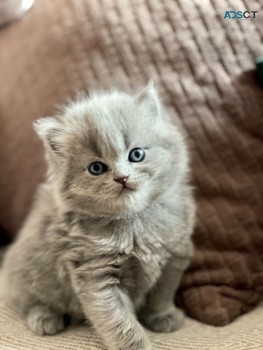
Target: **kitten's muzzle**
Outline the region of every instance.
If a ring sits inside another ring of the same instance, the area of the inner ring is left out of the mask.
[[[127,184],[128,178],[130,176],[122,176],[124,177],[119,177],[114,179],[115,182],[116,180],[116,182],[121,184],[122,186],[122,188],[120,192],[121,194],[126,193],[128,193],[134,190],[135,189],[131,187]]]

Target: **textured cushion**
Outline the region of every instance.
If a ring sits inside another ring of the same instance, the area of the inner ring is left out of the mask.
[[[262,350],[263,338],[263,306],[260,306],[252,312],[242,317],[228,326],[221,328],[205,325],[190,319],[186,320],[183,327],[179,331],[168,334],[150,334],[154,346],[154,350],[210,350]],[[3,289],[0,294],[0,350],[59,350],[89,350],[104,349],[100,341],[96,336],[94,331],[86,326],[70,327],[58,335],[41,337],[33,335],[28,329],[24,321],[16,311],[6,305],[1,297]],[[0,273],[0,286],[1,284],[1,271]]]
[[[32,10],[23,19],[0,31],[0,74],[1,78],[0,101],[0,226],[14,236],[27,212],[36,185],[43,177],[44,166],[41,144],[33,132],[31,122],[42,115],[52,114],[54,105],[64,102],[78,90],[117,86],[131,91],[151,78],[155,81],[174,121],[181,124],[185,130],[193,156],[194,181],[198,203],[198,217],[195,237],[196,249],[193,262],[183,281],[180,293],[181,301],[189,315],[205,322],[217,325],[225,324],[257,303],[261,298],[263,286],[263,209],[262,202],[263,180],[263,118],[262,113],[263,89],[258,86],[254,71],[254,58],[263,52],[262,11],[258,0],[249,0],[250,10],[260,10],[255,19],[239,21],[223,19],[227,5],[227,1],[159,0],[88,0],[37,0]],[[244,9],[244,0],[235,0],[230,4],[237,10]],[[200,327],[193,323],[193,332]]]

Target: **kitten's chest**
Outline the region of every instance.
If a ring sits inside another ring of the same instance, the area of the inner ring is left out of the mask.
[[[168,255],[163,242],[155,236],[155,238],[149,236],[149,233],[141,232],[138,230],[135,232],[131,232],[130,243],[120,255],[123,260],[123,263],[120,262],[121,269],[120,270],[120,281],[129,292],[130,296],[136,307],[142,305],[147,294],[159,278],[162,272],[163,267],[167,261]]]
[[[150,248],[144,245],[142,246],[138,245],[135,240],[133,249],[130,253],[123,257],[126,261],[121,265],[120,272],[120,282],[123,287],[127,290],[132,301],[136,309],[139,309],[144,303],[147,294],[150,290],[155,284],[159,278],[162,272],[163,266],[167,259],[165,255],[162,251],[162,249],[157,250],[152,247]]]
[[[90,222],[86,236],[86,240],[80,240],[82,255],[87,262],[93,259],[98,262],[100,269],[104,263],[109,266],[115,266],[119,267],[119,274],[120,280],[127,288],[145,290],[149,290],[154,284],[160,276],[163,268],[169,256],[165,240],[165,232],[162,232],[161,228],[155,225],[155,230],[145,225],[141,220],[127,223],[121,221],[113,225],[109,224],[98,226]]]
[[[141,276],[150,286],[157,280],[160,275],[167,258],[167,254],[165,252],[164,247],[160,244],[161,245],[148,246],[146,242],[142,242],[139,245],[135,240],[134,249],[132,253],[132,257],[136,260],[139,267]]]
[[[163,227],[159,227],[157,223],[152,228],[147,221],[145,224],[142,220],[134,220],[133,222],[123,223],[121,222],[115,225],[113,230],[106,240],[96,240],[99,251],[104,250],[104,254],[111,254],[124,257],[124,261],[128,261],[131,266],[135,264],[137,269],[140,273],[140,277],[142,277],[150,283],[158,278],[165,263],[169,255],[166,245],[167,245],[166,238],[166,231]],[[106,228],[104,237],[106,237],[106,233],[111,230]],[[123,269],[125,270],[126,263]]]

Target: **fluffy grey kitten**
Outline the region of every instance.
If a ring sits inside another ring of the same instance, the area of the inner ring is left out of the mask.
[[[117,91],[95,93],[67,106],[59,116],[40,119],[34,127],[44,142],[49,169],[46,182],[39,186],[33,207],[17,239],[7,254],[4,264],[10,297],[25,315],[29,327],[36,335],[54,334],[64,329],[64,315],[70,315],[73,320],[89,320],[110,349],[126,350],[152,349],[145,331],[137,319],[149,329],[159,332],[170,332],[179,328],[183,319],[182,312],[174,306],[174,296],[182,275],[188,264],[191,254],[191,235],[193,230],[195,209],[191,188],[188,182],[189,167],[187,149],[182,135],[170,121],[163,108],[154,87],[151,85],[135,96]]]

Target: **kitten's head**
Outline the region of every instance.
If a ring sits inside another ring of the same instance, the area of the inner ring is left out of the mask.
[[[135,96],[117,91],[99,92],[70,104],[63,111],[62,116],[43,118],[36,122],[35,127],[38,133],[44,141],[49,167],[50,180],[55,184],[55,190],[66,206],[96,216],[126,216],[142,210],[149,205],[167,190],[179,184],[186,174],[188,165],[186,148],[181,134],[171,123],[165,113],[155,89],[151,84]]]

